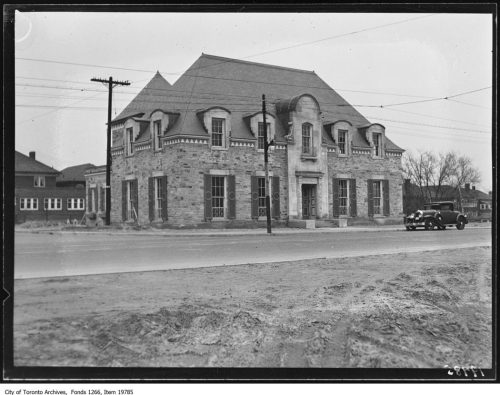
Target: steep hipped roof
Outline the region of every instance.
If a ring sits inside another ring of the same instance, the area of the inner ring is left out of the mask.
[[[255,138],[245,124],[244,115],[260,112],[262,108],[262,94],[266,95],[267,111],[275,116],[275,103],[280,100],[289,100],[302,94],[310,94],[319,102],[324,125],[340,120],[349,120],[355,128],[371,123],[312,71],[301,70],[202,54],[196,61],[174,84],[171,89],[154,92],[155,96],[143,94],[146,89],[160,75],[158,74],[115,120],[142,112],[146,113],[158,108],[179,113],[178,121],[167,131],[167,136],[182,135],[207,136],[196,113],[218,105],[231,111],[231,137],[236,138],[251,139]],[[353,137],[353,145],[361,147],[370,147],[362,134],[356,130]],[[282,122],[276,121],[276,139],[281,141],[288,132]],[[393,142],[386,138],[386,148],[400,150]],[[327,133],[322,136],[331,141]],[[160,91],[165,96],[157,96]]]
[[[85,171],[96,166],[90,163],[85,164],[77,165],[65,168],[61,171],[59,176],[56,178],[56,182],[79,181],[85,182],[85,176],[84,178]]]
[[[149,117],[149,113],[157,109],[163,109],[165,99],[167,96],[167,92],[172,86],[158,71],[153,78],[148,83],[127,106],[118,116],[114,118],[112,122],[142,113],[144,113]]]
[[[15,151],[15,173],[39,173],[51,175],[57,175],[60,173],[53,168],[48,166],[17,151]]]

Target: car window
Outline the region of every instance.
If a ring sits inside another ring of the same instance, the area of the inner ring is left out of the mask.
[[[451,205],[449,204],[445,204],[441,205],[441,210],[443,210],[447,211],[451,210]]]

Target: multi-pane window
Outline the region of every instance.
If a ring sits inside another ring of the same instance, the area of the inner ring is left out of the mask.
[[[162,200],[163,202],[162,179],[158,177],[154,179],[155,190],[154,195],[155,193],[155,218],[157,219],[161,219],[162,217]]]
[[[338,133],[338,141],[339,153],[345,155],[346,153],[346,149],[347,131],[345,130],[339,130]]]
[[[259,217],[263,217],[267,216],[266,204],[265,181],[265,177],[258,177],[257,181],[258,203],[258,215]],[[272,198],[271,200],[272,193],[272,189],[271,191],[272,186],[271,177],[270,178],[269,190],[270,202],[270,208],[272,205]]]
[[[38,210],[38,199],[36,198],[20,198],[20,210]]]
[[[264,149],[265,145],[264,144],[265,139],[264,138],[264,124],[263,122],[259,122],[258,125],[258,149]],[[266,123],[267,129],[267,133],[269,137],[270,131],[270,123]]]
[[[381,134],[379,133],[373,133],[373,141],[375,149],[375,156],[381,156]]]
[[[265,183],[265,178],[263,177],[259,177],[258,180],[258,215],[261,216],[265,216],[267,215],[266,208],[266,204]]]
[[[381,214],[382,212],[382,181],[374,181],[373,184],[373,204],[374,214]]]
[[[132,189],[132,185],[133,181],[128,181],[127,184],[127,189],[126,193],[127,201],[127,220],[132,220],[136,219],[137,216],[135,212],[134,205]]]
[[[307,123],[306,123],[302,125],[302,153],[311,154],[312,142],[312,125]]]
[[[127,154],[129,155],[133,154],[133,128],[127,128],[126,131],[127,150]]]
[[[43,188],[45,187],[45,176],[34,176],[34,187],[38,187]]]
[[[47,210],[61,210],[62,208],[62,199],[60,198],[44,198],[44,209]]]
[[[225,176],[211,176],[212,201],[212,218],[225,218]]]
[[[348,180],[339,180],[339,214],[342,215],[348,215],[349,211],[349,199]]]
[[[225,119],[221,118],[212,118],[212,146],[224,147],[223,146],[224,129],[225,125]]]
[[[161,130],[161,120],[156,120],[158,121],[154,121],[153,125],[154,143],[153,141],[154,147],[154,149],[157,150],[161,148],[160,144]]]
[[[84,199],[82,198],[68,198],[67,201],[67,210],[83,210],[84,208]]]

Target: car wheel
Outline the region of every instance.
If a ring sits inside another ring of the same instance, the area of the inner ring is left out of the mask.
[[[434,221],[430,219],[427,219],[425,222],[425,230],[433,230],[434,228]]]
[[[406,226],[406,230],[409,231],[411,230],[411,227],[410,226]]]
[[[465,221],[462,219],[458,219],[457,221],[456,228],[459,230],[463,230],[465,227]]]

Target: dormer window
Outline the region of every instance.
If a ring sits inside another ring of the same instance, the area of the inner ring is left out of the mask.
[[[380,157],[381,155],[381,134],[379,133],[373,133],[373,142],[375,150],[375,155],[376,157]]]
[[[308,123],[304,123],[302,126],[302,153],[305,154],[312,154],[312,125]]]
[[[158,150],[161,149],[160,141],[161,133],[161,127],[162,125],[161,120],[158,120],[153,122],[153,142],[154,150]]]
[[[223,141],[224,143],[225,129],[225,119],[221,118],[212,118],[212,146],[220,147],[224,147]]]
[[[265,137],[264,136],[264,124],[263,122],[259,122],[258,125],[258,140],[257,138],[258,147],[256,148],[263,150],[264,148]],[[267,135],[269,136],[271,129],[270,123],[266,123],[267,129]]]
[[[347,135],[348,131],[346,130],[339,130],[338,133],[338,142],[339,154],[344,155],[348,154],[347,153]]]
[[[127,152],[127,155],[132,155],[133,153],[133,137],[134,139],[133,132],[133,128],[127,128],[126,131]]]

